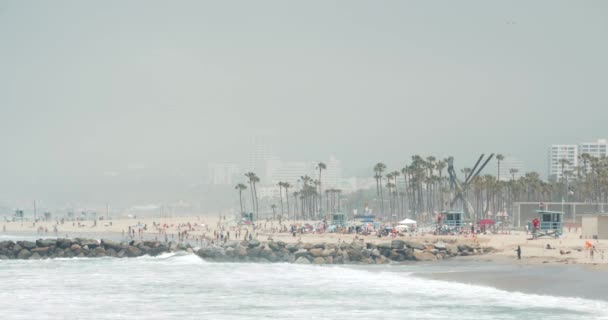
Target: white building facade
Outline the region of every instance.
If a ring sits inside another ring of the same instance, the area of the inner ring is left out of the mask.
[[[579,154],[577,145],[569,144],[554,144],[549,148],[548,157],[548,178],[553,181],[557,181],[562,179],[562,167],[561,160],[564,159],[568,161],[568,163],[563,165],[563,172],[569,171],[574,172],[579,160],[578,158]]]
[[[604,157],[608,156],[608,139],[599,139],[595,142],[590,142],[582,143],[579,147],[579,154],[581,155],[586,153],[593,157]]]

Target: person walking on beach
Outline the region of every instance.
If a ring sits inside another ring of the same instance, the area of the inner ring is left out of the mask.
[[[518,260],[521,260],[521,247],[518,245],[517,249],[515,250],[517,253]]]

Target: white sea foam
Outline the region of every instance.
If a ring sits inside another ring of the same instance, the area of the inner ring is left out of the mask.
[[[388,319],[421,318],[430,319],[516,319],[541,317],[559,319],[597,319],[607,316],[608,302],[584,299],[534,295],[500,290],[488,287],[424,279],[403,271],[407,266],[365,269],[361,267],[281,264],[225,263],[209,263],[192,254],[167,253],[156,257],[147,256],[133,259],[62,259],[42,261],[13,261],[0,264],[0,283],[4,284],[0,296],[0,308],[5,316],[1,319],[27,319],[36,318],[57,319],[70,318],[103,319],[165,319],[169,318],[192,319],[210,318],[217,319],[237,319],[278,318],[301,319],[320,318],[331,319],[365,317]]]

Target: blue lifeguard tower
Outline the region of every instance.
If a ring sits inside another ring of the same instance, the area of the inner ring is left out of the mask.
[[[464,213],[459,211],[448,211],[443,213],[445,217],[443,221],[443,225],[445,225],[449,227],[450,228],[460,228],[464,227],[464,223],[463,218]]]
[[[563,234],[563,219],[564,213],[557,211],[537,210],[538,217],[539,221],[539,228],[533,231],[533,237],[534,239],[545,236],[549,237],[553,237],[557,238]]]

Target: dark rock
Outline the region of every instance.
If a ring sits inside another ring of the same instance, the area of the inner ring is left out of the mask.
[[[21,250],[20,250],[17,256],[18,259],[28,259],[32,254],[27,249],[23,249]]]
[[[46,254],[49,250],[51,248],[47,247],[37,247],[35,248],[31,250],[29,250],[33,253]]]
[[[59,248],[63,249],[67,249],[71,247],[72,245],[72,241],[69,239],[57,239],[56,243]]]
[[[426,248],[426,246],[424,244],[410,241],[406,241],[405,244],[408,248],[419,250],[425,250]]]
[[[405,246],[405,241],[396,239],[391,242],[391,245],[392,249],[403,249]]]
[[[381,250],[387,249],[389,250],[393,248],[391,243],[382,243],[377,245],[377,248]]]
[[[5,255],[0,255],[0,260],[9,260],[9,257]]]
[[[288,244],[286,247],[286,249],[293,253],[294,252],[298,251],[298,246],[294,244]]]
[[[39,247],[49,247],[56,246],[57,244],[57,240],[53,239],[43,239],[45,240],[40,239],[36,241],[36,245]]]
[[[250,241],[249,240],[248,247],[250,248],[254,248],[259,246],[260,245],[260,241],[259,241],[255,239],[254,239]]]
[[[120,243],[109,240],[103,239],[102,241],[102,245],[104,246],[106,250],[108,249],[112,249],[116,251],[119,251],[124,248],[123,247]]]
[[[458,250],[459,251],[463,252],[464,251],[471,251],[474,249],[471,246],[463,244],[457,246]]]
[[[24,248],[30,250],[36,247],[36,243],[29,241],[22,241],[18,243]]]
[[[129,257],[137,257],[142,255],[142,251],[138,248],[134,246],[129,246],[126,250],[126,255]]]

